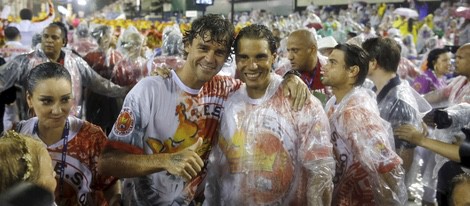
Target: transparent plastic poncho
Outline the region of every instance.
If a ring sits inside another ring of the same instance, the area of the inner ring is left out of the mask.
[[[411,124],[417,128],[422,129],[422,119],[432,108],[430,104],[405,81],[401,81],[398,85],[389,90],[387,94],[382,98],[377,99],[378,105],[381,117],[390,123],[392,128],[395,128],[401,125],[406,124]],[[395,147],[398,151],[400,149],[414,147],[410,144],[397,138],[395,140]]]
[[[319,101],[311,95],[306,104],[299,112],[292,111],[288,99],[283,96],[282,91],[279,87],[281,80],[280,76],[272,75],[270,83],[264,96],[259,99],[252,99],[247,96],[246,86],[242,86],[235,94],[228,99],[224,114],[222,118],[218,143],[213,149],[208,167],[208,173],[204,205],[309,205],[323,205],[323,197],[331,198],[332,184],[332,179],[334,172],[334,162],[328,121]]]
[[[160,68],[169,68],[174,69],[181,68],[185,62],[183,58],[183,41],[182,43],[183,36],[177,23],[172,26],[169,26],[165,28],[163,32],[162,45],[161,50],[162,52],[160,56],[156,56],[156,53],[152,58],[151,65],[147,66],[153,71]]]
[[[77,27],[75,30],[73,37],[73,41],[70,43],[70,47],[74,50],[76,51],[83,57],[89,52],[94,50],[98,48],[98,46],[96,42],[90,35],[88,24],[85,22],[81,22]]]
[[[71,113],[73,115],[79,116],[81,114],[82,106],[82,97],[83,87],[86,87],[97,93],[112,97],[124,96],[127,90],[127,89],[118,86],[103,78],[91,69],[85,61],[77,55],[73,54],[71,50],[64,48],[61,51],[65,53],[64,66],[69,72],[72,78],[72,89],[74,101]],[[0,69],[0,92],[12,86],[16,83],[21,84],[26,89],[27,78],[29,71],[39,64],[50,61],[41,49],[37,48],[36,50],[30,53],[17,56],[11,61],[2,67]],[[25,97],[27,95],[21,95]]]
[[[328,101],[325,108],[329,119],[332,133],[332,140],[336,162],[336,174],[334,180],[333,205],[405,205],[407,198],[406,188],[404,182],[404,170],[401,165],[403,160],[394,152],[393,146],[393,134],[389,123],[384,120],[380,117],[375,97],[371,90],[359,87],[353,88],[338,104],[335,96]]]
[[[144,37],[138,32],[136,28],[131,26],[124,31],[121,35],[118,40],[118,45],[117,50],[121,53],[123,57],[114,67],[112,81],[122,86],[128,86],[135,85],[138,81],[144,77],[149,75],[147,67],[147,59],[143,57],[142,50],[144,46]]]
[[[433,135],[429,136],[440,141],[448,143],[457,144],[465,140],[465,134],[461,130],[461,128],[470,126],[470,104],[466,103],[462,103],[460,104],[454,105],[444,109],[452,120],[452,123],[450,127],[443,129],[438,129],[434,130]],[[449,159],[440,155],[436,155],[435,160],[436,158],[436,164],[434,168],[433,175],[434,178],[437,178],[438,172],[439,170]]]

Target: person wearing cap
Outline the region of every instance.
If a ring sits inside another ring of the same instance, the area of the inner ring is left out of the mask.
[[[326,36],[328,37],[324,37],[318,40],[318,49],[321,54],[325,56],[329,56],[333,50],[336,45],[338,44],[336,40],[331,36]]]

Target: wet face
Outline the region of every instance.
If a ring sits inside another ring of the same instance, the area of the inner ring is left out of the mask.
[[[315,46],[312,46],[306,45],[305,40],[296,35],[292,35],[288,37],[287,43],[288,59],[290,60],[292,68],[298,71],[307,71],[311,69],[310,67],[316,66],[314,65],[309,65],[313,60],[317,58],[317,54],[316,53],[317,51]]]
[[[264,39],[252,39],[242,38],[238,43],[238,50],[240,50],[236,52],[236,57],[237,71],[241,80],[246,83],[248,93],[251,98],[258,98],[264,95],[266,89],[270,82],[270,75],[272,67],[273,62],[275,59],[275,54],[271,53],[268,42]]]
[[[39,148],[38,147],[39,152],[38,156],[39,162],[39,177],[36,183],[41,186],[50,191],[54,193],[57,183],[55,178],[56,174],[53,168],[51,158],[47,150],[43,147]]]
[[[52,128],[63,127],[70,111],[72,106],[72,91],[71,84],[68,80],[61,78],[60,79],[54,78],[49,78],[51,79],[40,80],[36,85],[31,94],[27,93],[27,99],[29,107],[34,111],[38,118],[40,126],[48,128]]]
[[[456,55],[455,63],[456,65],[455,72],[460,75],[466,76],[467,78],[470,77],[470,59],[469,61],[470,55],[470,46],[466,45],[468,46],[463,46],[463,47],[458,49]]]
[[[46,27],[43,32],[41,40],[41,45],[42,49],[46,55],[50,58],[55,58],[59,56],[61,51],[61,49],[65,44],[64,40],[62,37],[62,32],[60,28],[58,27],[53,26],[49,27]]]
[[[443,53],[438,56],[434,63],[434,72],[435,70],[436,74],[443,75],[448,74],[450,70],[452,65],[451,62],[451,54],[449,53]]]
[[[207,33],[204,38],[200,37],[199,35],[195,38],[194,38],[190,44],[185,45],[185,51],[187,52],[186,65],[191,68],[187,68],[185,72],[191,72],[194,78],[194,82],[190,83],[192,85],[187,85],[193,88],[200,88],[204,83],[208,81],[220,71],[226,60],[229,54],[227,49],[225,45],[218,43],[214,41],[210,41],[211,38],[209,33]]]
[[[328,59],[328,63],[324,66],[322,68],[322,72],[323,76],[321,81],[325,86],[340,87],[348,82],[348,78],[349,73],[346,69],[345,59],[344,52],[340,50],[336,49],[334,49],[331,53]]]

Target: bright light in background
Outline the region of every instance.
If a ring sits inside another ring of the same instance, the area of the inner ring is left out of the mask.
[[[69,16],[70,15],[67,9],[63,6],[59,5],[58,8],[59,13],[64,14],[62,15]]]
[[[83,6],[87,4],[86,0],[77,0],[78,5],[82,5]]]

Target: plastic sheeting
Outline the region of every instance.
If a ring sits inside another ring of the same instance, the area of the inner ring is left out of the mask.
[[[183,58],[182,59],[183,53],[183,44],[182,40],[183,36],[177,24],[174,25],[166,28],[163,32],[162,45],[162,49],[161,47],[162,52],[161,56],[156,56],[152,57],[153,61],[149,61],[152,65],[147,66],[152,72],[159,68],[169,68],[174,69],[181,68],[185,62]]]
[[[333,205],[405,205],[407,198],[406,190],[404,182],[404,170],[401,165],[402,161],[399,156],[395,153],[392,145],[393,135],[389,124],[380,117],[375,97],[370,90],[358,87],[350,91],[338,104],[334,96],[327,102],[326,109],[332,132],[332,139],[336,162],[336,174],[334,180],[335,186],[333,196]]]
[[[419,129],[422,129],[422,119],[432,108],[426,100],[418,93],[405,81],[401,81],[401,83],[388,91],[386,95],[382,99],[378,100],[378,105],[381,117],[390,123],[392,128],[395,128],[401,125],[406,124],[410,124],[414,126]],[[414,146],[409,143],[400,139],[396,138],[395,141],[395,147],[397,150],[403,147],[409,148]]]
[[[454,105],[447,108],[443,111],[446,111],[452,120],[451,126],[445,129],[436,129],[431,137],[443,142],[450,143],[458,143],[465,140],[465,134],[461,130],[461,128],[470,126],[470,104],[466,103],[462,103],[460,104]],[[449,159],[444,157],[440,155],[436,155],[436,165],[433,173],[436,178],[439,170]]]
[[[334,172],[334,162],[328,121],[319,101],[312,96],[300,112],[293,112],[288,99],[283,96],[282,91],[279,87],[281,79],[278,75],[272,75],[270,84],[264,96],[259,99],[252,99],[248,97],[245,85],[228,99],[224,115],[221,122],[221,134],[219,138],[218,145],[214,147],[208,168],[208,175],[205,193],[205,205],[308,205],[323,205],[323,197],[331,198],[332,184],[332,179]]]
[[[149,75],[149,71],[147,68],[147,59],[144,58],[142,53],[144,45],[144,37],[139,33],[135,27],[130,27],[121,34],[118,40],[118,45],[117,50],[121,53],[123,57],[115,66],[113,73],[112,81],[122,86],[129,86],[134,85],[142,78]]]
[[[76,30],[73,36],[73,40],[70,45],[71,48],[76,51],[83,57],[89,52],[95,50],[98,46],[96,42],[95,42],[93,38],[91,38],[88,26],[89,25],[85,22],[81,22],[76,29]]]
[[[128,89],[120,87],[103,78],[93,71],[83,59],[72,53],[72,51],[67,49],[61,50],[65,53],[64,66],[69,72],[72,78],[72,88],[74,99],[74,103],[71,112],[72,115],[80,115],[82,107],[81,105],[82,99],[82,87],[86,87],[97,93],[113,97],[124,96]],[[0,92],[12,86],[16,83],[21,84],[26,89],[27,78],[29,71],[39,64],[50,61],[41,49],[37,49],[30,53],[17,56],[11,61],[2,67],[0,69]]]
[[[163,30],[162,45],[162,55],[165,56],[182,56],[183,52],[183,40],[182,42],[183,37],[178,24],[174,24],[173,26],[165,27],[164,32]]]

